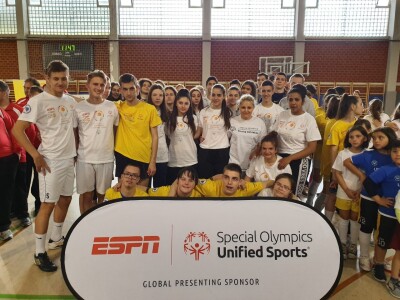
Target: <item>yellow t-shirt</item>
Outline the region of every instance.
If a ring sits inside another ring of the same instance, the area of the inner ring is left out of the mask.
[[[109,200],[109,201],[123,198],[122,194],[121,193],[116,191],[112,188],[108,188],[110,189],[107,189],[105,195],[105,199]],[[133,197],[148,197],[149,195],[147,193],[140,189],[136,188],[135,193]]]
[[[317,110],[319,107],[318,102],[315,98],[311,97],[310,99],[313,104],[315,111],[316,113],[317,111]]]
[[[120,118],[116,136],[115,150],[126,157],[138,161],[146,163],[150,163],[152,141],[151,128],[155,127],[161,124],[161,120],[157,113],[156,108],[153,106],[141,101],[134,106],[130,106],[123,101],[117,101],[115,104],[119,112]]]
[[[161,186],[163,187],[154,188],[150,188],[148,191],[149,196],[169,196],[169,194],[171,186]],[[202,197],[202,196],[199,192],[194,189],[189,197]]]
[[[321,175],[323,175],[325,181],[328,181],[331,171],[332,166],[331,161],[331,153],[330,148],[327,144],[327,140],[332,127],[336,122],[338,120],[334,119],[327,119],[327,123],[325,127],[323,138],[322,150],[321,155],[321,163],[320,165]]]
[[[330,133],[327,139],[327,143],[325,144],[332,146],[338,146],[338,152],[342,151],[344,148],[344,140],[346,135],[348,131],[354,124],[356,120],[355,120],[351,122],[350,123],[342,120],[337,120],[335,124],[331,127]]]
[[[317,141],[317,147],[315,152],[314,153],[314,160],[318,160],[319,161],[321,160],[322,148],[324,135],[325,127],[327,123],[328,119],[326,117],[326,113],[323,108],[319,107],[316,111],[316,120],[318,128],[322,138],[321,140]]]
[[[207,179],[200,179],[198,184],[195,189],[201,194],[205,197],[244,197],[253,196],[258,193],[264,188],[263,183],[259,182],[246,182],[246,187],[244,190],[238,189],[233,195],[229,196],[223,193],[223,182],[220,180],[215,180],[215,181]]]

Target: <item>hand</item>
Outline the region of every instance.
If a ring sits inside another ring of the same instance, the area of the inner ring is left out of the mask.
[[[393,200],[395,199],[391,198],[379,197],[375,200],[380,206],[386,207],[388,208],[393,207]]]
[[[347,196],[354,201],[354,200],[358,200],[357,198],[358,192],[347,188],[347,189],[344,190]]]
[[[278,169],[281,170],[285,168],[291,161],[291,160],[290,156],[283,158],[279,160],[278,165]]]
[[[390,127],[391,128],[395,131],[399,131],[399,128],[396,123],[392,122],[386,122],[385,125],[386,127]]]
[[[331,180],[333,181],[330,181],[329,186],[330,189],[337,189],[338,184],[335,180]]]
[[[147,174],[148,176],[152,176],[156,174],[156,163],[152,162],[150,162],[148,167]]]
[[[239,186],[240,191],[241,190],[245,190],[246,188],[246,181],[242,179],[240,179]]]
[[[115,192],[119,192],[121,189],[121,182],[119,182],[112,187]]]
[[[39,154],[32,159],[34,159],[34,163],[36,167],[36,169],[38,173],[42,173],[44,177],[46,175],[46,171],[48,171],[50,174],[51,172],[51,171],[44,158],[42,155]]]

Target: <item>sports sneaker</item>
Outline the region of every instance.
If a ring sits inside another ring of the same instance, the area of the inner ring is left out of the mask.
[[[22,228],[23,227],[27,227],[31,225],[32,223],[31,219],[28,217],[20,219],[21,223]]]
[[[398,279],[390,278],[391,279],[387,282],[386,286],[389,291],[389,293],[393,296],[397,298],[400,298],[400,281]]]
[[[49,239],[48,245],[48,249],[50,250],[54,250],[62,247],[64,243],[64,236],[62,236],[60,240],[56,241],[54,241],[51,239]]]
[[[356,259],[357,257],[357,245],[355,244],[350,244],[350,246],[348,248],[348,258],[352,259]]]
[[[0,232],[0,241],[5,241],[9,240],[13,238],[13,234],[11,230],[10,229]]]
[[[385,273],[384,269],[384,265],[382,264],[375,264],[373,268],[373,276],[375,279],[376,280],[380,282],[386,282],[387,279]]]
[[[362,270],[367,272],[371,271],[371,262],[369,257],[364,257],[360,256],[359,261],[359,266],[361,270],[362,268]]]
[[[37,254],[39,255],[34,255],[34,261],[35,263],[42,271],[47,272],[53,272],[57,270],[57,266],[50,260],[46,252],[42,253]]]
[[[343,259],[347,259],[347,247],[345,243],[343,243],[341,244],[342,248],[342,251]]]

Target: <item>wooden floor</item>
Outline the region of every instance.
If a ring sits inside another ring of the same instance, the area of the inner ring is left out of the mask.
[[[12,228],[15,234],[13,239],[7,242],[0,243],[0,299],[74,299],[64,282],[62,275],[60,264],[60,260],[61,250],[49,250],[49,255],[60,268],[54,273],[47,273],[40,271],[38,267],[33,264],[33,255],[35,247],[35,243],[33,231],[33,225],[23,229],[18,224],[18,220],[13,220]],[[394,299],[387,291],[385,285],[374,280],[371,273],[360,272],[357,260],[346,260],[344,266],[343,274],[340,283],[330,299],[361,299],[365,300]],[[79,217],[78,195],[74,194],[72,202],[63,229],[63,235],[65,235],[72,224]],[[394,253],[393,251],[389,251],[386,259],[390,260]],[[30,198],[30,206],[33,210],[33,202]],[[318,285],[318,278],[314,278],[315,284]],[[391,276],[388,272],[386,276]]]

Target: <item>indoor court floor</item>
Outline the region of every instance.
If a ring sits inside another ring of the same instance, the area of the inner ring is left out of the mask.
[[[49,256],[56,264],[59,268],[55,273],[47,273],[40,271],[38,267],[33,263],[33,256],[35,245],[33,230],[33,225],[26,228],[21,228],[18,224],[18,220],[13,220],[12,226],[14,233],[14,238],[6,242],[0,242],[0,299],[74,299],[63,280],[60,261],[61,249],[53,250],[48,251]],[[371,273],[361,272],[358,267],[358,261],[349,259],[345,261],[342,276],[339,284],[330,299],[360,299],[367,300],[394,299],[387,291],[385,285],[374,280]],[[74,194],[63,229],[64,236],[73,223],[79,216],[78,194]],[[386,260],[390,261],[395,251],[389,251]],[[30,198],[30,207],[33,211],[33,202]],[[315,284],[318,285],[318,278],[315,278]],[[49,228],[53,228],[51,222]],[[390,276],[389,271],[386,276]]]

